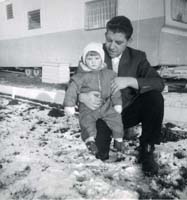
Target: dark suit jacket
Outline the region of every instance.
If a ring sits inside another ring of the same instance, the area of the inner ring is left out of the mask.
[[[121,57],[118,70],[118,76],[121,77],[133,77],[137,79],[139,87],[139,89],[137,90],[130,88],[123,89],[121,90],[122,94],[123,108],[124,108],[131,104],[135,98],[136,98],[141,94],[152,90],[156,90],[161,92],[164,88],[164,83],[162,79],[153,67],[151,67],[146,57],[146,54],[142,51],[138,50],[128,47],[127,46]],[[112,69],[112,64],[111,59],[107,52],[105,48],[105,46],[103,46],[103,48],[105,52],[105,61],[109,69]]]

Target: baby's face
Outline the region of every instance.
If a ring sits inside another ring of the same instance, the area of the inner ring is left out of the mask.
[[[85,62],[86,62],[87,67],[93,71],[98,70],[100,70],[102,65],[102,60],[100,56],[97,52],[93,53],[89,53],[89,51],[86,56]]]

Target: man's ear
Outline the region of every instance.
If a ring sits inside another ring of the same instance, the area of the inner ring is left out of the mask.
[[[105,38],[106,38],[107,32],[106,30],[105,34]]]
[[[81,60],[79,61],[83,62],[83,56],[81,56]]]
[[[128,44],[133,42],[133,38],[132,37],[128,39]]]

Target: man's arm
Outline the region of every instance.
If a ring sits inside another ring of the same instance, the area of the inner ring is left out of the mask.
[[[164,82],[163,80],[154,68],[150,66],[149,62],[147,61],[145,53],[142,54],[142,59],[140,63],[139,62],[138,71],[138,75],[137,80],[139,87],[139,92],[142,93],[152,90],[156,90],[161,92],[164,88]]]
[[[124,89],[128,87],[129,87],[133,88],[137,90],[139,89],[139,85],[137,79],[133,77],[117,77],[112,81],[111,86],[113,92],[116,92],[122,89]]]
[[[156,90],[161,92],[164,88],[164,83],[162,79],[153,67],[152,68],[146,58],[146,55],[143,51],[140,55],[139,53],[139,63],[137,67],[137,78],[133,77],[117,77],[112,83],[112,89],[115,91],[129,87],[133,88],[137,90],[141,93],[148,92],[146,91]]]

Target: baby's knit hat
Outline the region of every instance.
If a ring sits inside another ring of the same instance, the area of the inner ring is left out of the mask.
[[[104,52],[103,47],[101,43],[93,42],[90,43],[84,48],[83,53],[83,57],[82,55],[83,61],[84,65],[85,64],[86,54],[90,51],[94,51],[98,53],[101,57],[102,61],[103,64],[104,62]]]

